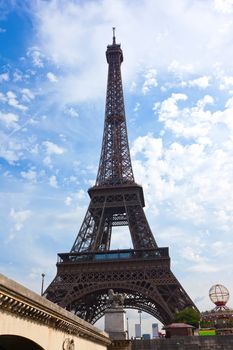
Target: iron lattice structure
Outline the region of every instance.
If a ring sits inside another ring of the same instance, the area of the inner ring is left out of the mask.
[[[107,47],[106,56],[109,65],[104,129],[102,147],[98,172],[95,186],[89,189],[90,203],[79,232],[70,253],[58,254],[57,275],[44,293],[47,298],[67,309],[89,322],[94,323],[102,316],[108,304],[107,295],[109,289],[126,294],[125,307],[138,309],[147,312],[165,324],[171,322],[174,313],[188,306],[197,309],[194,304],[173,274],[170,269],[170,260],[168,248],[158,248],[143,210],[145,205],[142,187],[135,183],[129,149],[125,113],[121,73],[121,64],[123,60],[123,55],[120,45],[116,44],[115,35],[113,35],[113,43]],[[131,236],[133,249],[110,250],[112,229],[116,226],[128,226]]]

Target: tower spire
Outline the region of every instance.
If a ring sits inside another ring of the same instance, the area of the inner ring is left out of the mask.
[[[129,149],[127,131],[125,112],[123,91],[121,73],[121,64],[123,61],[123,53],[120,44],[116,44],[115,31],[115,27],[113,27],[113,44],[107,46],[106,57],[109,66],[108,69],[108,76],[105,111],[105,119],[103,136],[102,147],[99,166],[96,182],[96,186],[113,186],[134,183],[134,179]]]
[[[113,45],[115,45],[116,44],[115,31],[116,28],[114,27],[112,28],[113,32]]]

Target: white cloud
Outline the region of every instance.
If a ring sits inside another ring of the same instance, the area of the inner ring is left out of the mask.
[[[9,99],[16,99],[16,95],[11,91],[8,91],[7,94],[6,94]]]
[[[82,189],[80,190],[76,193],[76,196],[78,200],[82,200],[86,198],[86,192]]]
[[[50,156],[46,156],[43,160],[44,165],[45,165],[52,168],[52,164],[51,166],[52,162],[51,157]]]
[[[190,80],[188,83],[189,86],[194,87],[196,86],[202,89],[206,89],[209,85],[210,77],[208,76],[203,76],[198,78],[197,78],[193,80]]]
[[[219,264],[213,264],[212,262],[206,263],[208,262],[202,262],[194,265],[187,269],[192,272],[206,273],[206,274],[215,272],[219,272],[223,270],[224,269],[223,266],[217,265]]]
[[[21,91],[22,95],[22,99],[27,102],[29,102],[35,98],[35,96],[31,90],[27,88],[23,88]]]
[[[233,160],[232,143],[233,135],[232,108],[231,98],[226,104],[226,108],[222,111],[211,112],[204,109],[213,103],[213,98],[208,95],[197,101],[195,106],[179,108],[176,102],[181,100],[185,101],[187,96],[174,94],[170,97],[155,107],[162,124],[176,137],[177,141],[171,141],[167,144],[151,135],[137,138],[133,143],[131,152],[137,181],[141,182],[147,192],[146,197],[152,209],[166,203],[166,211],[180,221],[188,221],[195,226],[205,225],[207,221],[213,223],[213,229],[228,232],[233,223],[233,199],[230,194],[233,183],[232,172],[233,174]],[[182,144],[183,136],[190,141],[186,144]],[[156,206],[152,201],[156,197]],[[162,137],[166,140],[166,135]]]
[[[68,107],[70,108],[66,108],[65,111],[66,114],[73,118],[77,118],[79,115],[79,113],[72,107]]]
[[[22,177],[32,182],[36,182],[37,176],[37,174],[35,170],[29,169],[31,170],[29,170],[26,172],[22,171],[21,174]]]
[[[17,115],[13,113],[4,113],[0,112],[0,122],[1,122],[8,128],[14,128],[14,129],[19,127],[18,123],[17,123],[19,119],[18,115]]]
[[[170,66],[168,70],[169,74],[167,77],[168,81],[164,83],[164,85],[160,87],[161,91],[165,92],[169,89],[180,88],[184,89],[191,88],[195,88],[197,87],[201,89],[207,89],[210,85],[210,81],[213,80],[213,77],[209,75],[198,76],[197,78],[187,79],[189,74],[193,76],[194,75],[192,70],[188,71],[185,71],[185,69],[186,68],[177,66],[177,72],[175,69],[176,65],[175,67],[171,69]],[[222,80],[222,76],[223,72],[221,72],[221,75],[215,78]],[[175,77],[174,77],[169,73],[174,73]],[[181,69],[183,68],[184,70]]]
[[[192,227],[196,227],[194,235],[201,238],[203,234],[196,231],[207,225],[213,238],[221,231],[222,238],[230,232],[233,224],[233,199],[232,195],[233,179],[233,154],[232,150],[233,130],[233,108],[232,97],[226,102],[225,109],[212,111],[208,109],[215,102],[212,96],[206,95],[195,103],[194,107],[187,106],[187,95],[173,94],[169,98],[155,105],[155,111],[163,127],[169,129],[169,138],[163,132],[163,141],[150,135],[139,137],[133,143],[131,152],[136,180],[143,185],[150,210],[156,213],[157,221],[162,215],[173,222],[177,229],[183,230],[185,221],[189,224],[190,230],[186,235],[191,235],[190,239],[193,245]],[[189,267],[193,271],[217,271],[216,266],[211,269],[211,259],[209,263],[199,262]],[[199,243],[190,256],[190,263],[202,258],[205,254],[200,254]],[[207,243],[211,240],[204,237],[202,241]],[[179,101],[186,104],[181,109]],[[184,144],[184,136],[189,141]],[[172,236],[169,231],[169,242]],[[184,243],[184,236],[181,243]]]
[[[162,156],[163,148],[162,139],[158,139],[154,138],[150,133],[149,135],[142,137],[138,137],[133,144],[132,148],[131,149],[131,155],[134,156],[139,152],[143,152],[147,158],[151,158],[152,160],[153,156],[156,159],[161,157]]]
[[[137,85],[135,81],[132,81],[130,87],[129,85],[129,90],[130,92],[134,92],[136,89]]]
[[[8,142],[4,142],[5,137],[5,135],[1,135],[0,133],[0,139],[4,140],[3,141],[1,144],[0,142],[0,157],[4,158],[8,163],[12,165],[17,161],[22,158],[23,153],[22,149],[22,145],[18,142],[14,140],[9,140]]]
[[[200,256],[200,254],[196,252],[196,247],[186,246],[185,245],[181,253],[183,257],[187,260],[197,263],[205,262],[206,258]]]
[[[156,78],[157,73],[156,69],[149,69],[145,75],[145,80],[142,89],[142,93],[145,94],[149,92],[152,87],[157,87],[158,84]]]
[[[177,104],[178,101],[186,101],[188,97],[187,96],[187,95],[179,93],[172,93],[171,97],[170,97],[162,102],[163,103],[155,103],[154,108],[155,113],[158,109],[159,110],[160,118],[161,121],[163,121],[168,118],[176,118],[179,112],[179,110]]]
[[[65,204],[68,206],[70,206],[72,203],[72,198],[69,196],[67,196],[65,200]]]
[[[65,199],[65,204],[68,206],[70,206],[73,202],[78,203],[83,202],[81,201],[85,201],[87,196],[85,191],[82,189],[78,191],[69,196],[68,195]]]
[[[14,227],[16,231],[20,231],[24,226],[25,221],[32,215],[32,212],[29,210],[22,210],[16,211],[13,207],[10,212],[10,217],[12,218],[15,223]]]
[[[215,9],[219,12],[221,12],[225,14],[227,14],[228,12],[228,14],[233,12],[233,0],[214,0]]]
[[[48,80],[53,83],[58,82],[58,79],[54,73],[50,72],[48,72],[47,75]]]
[[[58,186],[57,179],[55,175],[52,175],[49,179],[49,183],[51,187],[58,188]]]
[[[72,175],[69,177],[69,181],[72,183],[73,182],[78,183],[77,177]]]
[[[210,105],[214,103],[214,99],[213,97],[209,95],[205,95],[203,98],[197,101],[197,107],[201,108],[199,109],[204,109],[209,103]]]
[[[220,90],[226,90],[230,89],[233,85],[233,76],[222,76],[220,80],[220,87],[219,85]]]
[[[23,77],[23,76],[22,72],[17,69],[13,74],[13,80],[14,82],[21,81],[22,81]]]
[[[44,141],[43,144],[44,145],[46,149],[46,153],[49,155],[55,154],[58,155],[62,155],[65,151],[65,149],[50,141]]]
[[[3,73],[1,74],[0,75],[0,82],[4,82],[9,81],[9,74],[7,73]]]
[[[156,103],[154,106],[155,113],[159,115],[159,121],[163,122],[166,128],[173,132],[177,137],[193,138],[197,140],[202,143],[206,144],[211,143],[210,132],[213,127],[221,120],[218,113],[213,113],[213,116],[210,111],[205,109],[209,104],[213,104],[214,100],[212,96],[206,94],[202,99],[198,100],[195,106],[190,108],[186,107],[180,109],[178,105],[178,101],[186,101],[188,98],[188,96],[183,94],[173,94],[169,98],[160,103]]]
[[[18,159],[19,161],[19,157],[18,155],[14,150],[6,149],[5,147],[1,146],[0,149],[0,156],[4,159],[10,164],[14,164]]]
[[[204,89],[209,85],[208,77],[217,61],[221,63],[227,68],[231,69],[231,58],[233,54],[233,48],[229,43],[231,39],[232,25],[229,20],[226,26],[226,18],[218,13],[212,1],[192,2],[188,7],[186,1],[180,1],[175,5],[172,0],[168,0],[169,3],[148,1],[138,2],[137,4],[120,0],[114,6],[108,1],[80,4],[72,1],[51,2],[47,3],[38,2],[33,10],[36,15],[36,25],[40,49],[35,49],[39,57],[41,52],[58,66],[64,67],[64,73],[57,83],[53,98],[58,101],[62,99],[64,103],[72,103],[103,95],[105,86],[102,80],[105,70],[106,64],[103,59],[103,52],[111,39],[111,32],[109,28],[115,23],[119,23],[117,34],[117,41],[124,41],[123,48],[126,59],[123,66],[124,80],[126,85],[136,81],[146,67],[156,67],[156,70],[166,70],[169,66],[169,72],[173,72],[182,81],[189,81],[192,86],[197,86]],[[157,85],[155,71],[151,70],[146,78],[143,92],[147,93],[149,88]],[[207,72],[196,79],[190,80],[190,74],[200,75]],[[182,80],[188,75],[189,79]],[[105,36],[109,33],[108,40]]]
[[[140,109],[140,104],[138,101],[135,105],[134,109],[133,110],[135,113],[139,111],[138,110]]]
[[[229,240],[230,241],[224,241],[220,240],[222,238],[220,237],[219,236],[219,240],[215,241],[210,245],[210,248],[213,252],[216,257],[219,257],[224,259],[224,256],[231,254],[233,247],[233,242]]]
[[[129,229],[128,227],[113,227],[111,237],[111,245],[110,249],[119,249],[119,247],[126,249],[132,248],[132,242],[130,234]]]
[[[192,73],[194,72],[194,66],[191,64],[187,63],[183,63],[183,64],[177,61],[178,60],[174,60],[169,64],[168,68],[168,72],[171,72],[175,74],[178,78],[182,79],[183,75],[183,74]]]
[[[0,91],[0,101],[4,103],[8,101],[7,100],[6,96],[2,93]]]
[[[43,161],[44,164],[49,167],[52,168],[52,161],[51,156],[54,155],[60,155],[64,154],[65,150],[65,149],[50,141],[45,141],[42,143],[45,148],[46,155]]]
[[[26,111],[28,108],[25,106],[19,103],[19,101],[18,101],[16,96],[14,92],[10,91],[9,90],[6,94],[8,104],[13,107],[22,111]]]
[[[29,48],[27,52],[27,56],[32,58],[33,65],[36,67],[40,68],[44,67],[44,63],[43,62],[44,56],[41,52],[39,48],[35,46],[36,47],[33,47]]]

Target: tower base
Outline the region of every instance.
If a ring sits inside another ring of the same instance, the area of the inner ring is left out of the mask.
[[[132,308],[144,311],[153,316],[164,324],[168,324],[172,322],[173,316],[177,311],[181,311],[186,307],[191,307],[195,308],[195,306],[173,274],[170,269],[170,260],[167,247],[147,250],[113,250],[102,252],[68,253],[59,254],[59,259],[57,265],[57,275],[44,294],[48,299],[69,310],[85,320],[94,324],[99,318],[103,316],[106,309],[108,309],[108,293],[109,289],[113,289],[116,293],[124,293],[126,297],[124,301],[124,308]]]

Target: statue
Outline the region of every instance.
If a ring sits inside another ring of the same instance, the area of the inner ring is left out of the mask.
[[[127,338],[127,334],[125,324],[125,312],[123,308],[124,306],[124,301],[126,297],[126,293],[120,293],[114,292],[114,290],[109,288],[108,293],[107,300],[108,306],[105,311],[105,330],[109,335],[111,339],[118,340],[126,340]]]
[[[73,350],[75,349],[74,340],[72,339],[66,338],[63,343],[63,345],[62,349],[65,350]]]
[[[114,293],[113,289],[110,289],[108,292],[108,297],[109,305],[114,308],[122,307],[124,304],[124,302],[126,295],[121,293]]]

